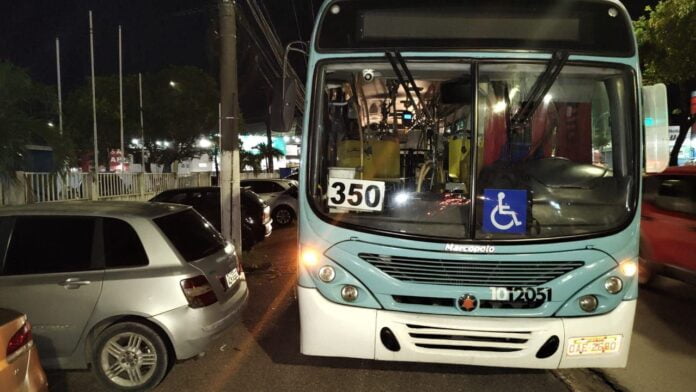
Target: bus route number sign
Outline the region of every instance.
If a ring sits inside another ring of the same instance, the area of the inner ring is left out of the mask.
[[[329,178],[328,201],[329,206],[346,210],[369,211],[382,211],[385,191],[385,186],[384,182],[341,178]]]

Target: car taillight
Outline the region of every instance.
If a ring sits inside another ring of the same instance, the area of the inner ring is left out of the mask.
[[[189,306],[193,308],[198,308],[207,306],[217,302],[218,300],[216,295],[205,276],[200,275],[195,277],[182,280],[181,285],[183,291],[189,303]]]
[[[237,270],[240,276],[243,272],[243,268],[242,263],[240,259],[237,255],[235,255],[236,261]]]
[[[7,348],[6,357],[7,362],[11,362],[24,352],[28,348],[30,348],[32,343],[33,339],[31,331],[31,324],[27,321],[12,337],[9,341]]]
[[[265,223],[269,221],[271,217],[271,211],[270,206],[265,206],[263,210],[263,222]]]

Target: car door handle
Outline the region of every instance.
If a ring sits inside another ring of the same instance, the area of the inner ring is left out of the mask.
[[[58,284],[68,289],[76,289],[82,286],[90,285],[92,281],[82,280],[78,279],[80,278],[69,278],[64,281]]]

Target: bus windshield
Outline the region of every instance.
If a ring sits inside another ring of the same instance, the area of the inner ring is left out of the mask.
[[[617,229],[627,223],[635,211],[638,177],[634,155],[638,143],[635,117],[635,75],[627,68],[596,64],[569,63],[563,66],[531,113],[516,116],[529,102],[548,64],[544,62],[489,61],[474,64],[463,61],[431,61],[387,57],[383,60],[327,63],[317,68],[312,120],[308,190],[312,206],[326,221],[364,231],[449,240],[504,240],[552,238],[592,234]]]

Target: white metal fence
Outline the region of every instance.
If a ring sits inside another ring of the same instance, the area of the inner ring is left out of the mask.
[[[79,200],[147,200],[165,190],[185,187],[206,186],[211,186],[211,173],[194,173],[183,176],[178,176],[174,173],[99,173],[94,182],[94,175],[90,173],[78,173],[58,174],[52,173],[18,172],[16,179],[0,184],[0,205],[16,205],[49,202]]]
[[[88,174],[84,173],[70,173],[66,174],[44,173],[34,173],[28,172],[24,174],[25,192],[25,197],[28,203],[34,203],[55,201],[76,200],[86,200],[90,198],[89,194],[90,190],[88,178]]]
[[[208,186],[212,185],[211,173],[195,173],[184,175],[178,175],[174,173],[98,173],[95,182],[93,173],[69,173],[65,174],[26,172],[18,172],[15,179],[8,182],[0,181],[0,205],[16,205],[49,202],[80,200],[136,200],[145,201],[165,190],[188,187]],[[278,178],[278,173],[241,173],[241,179],[260,178]]]

